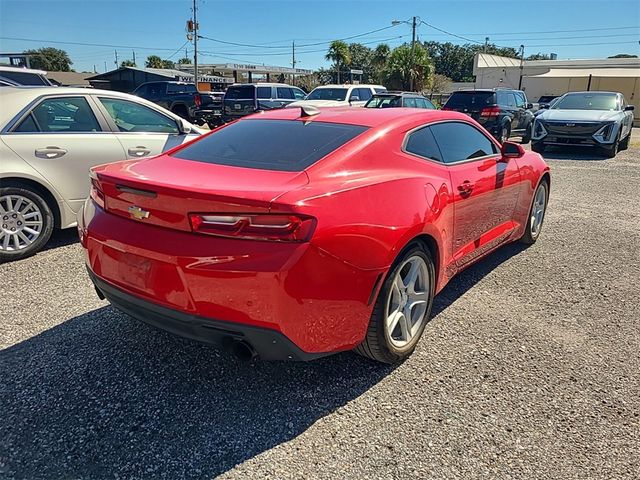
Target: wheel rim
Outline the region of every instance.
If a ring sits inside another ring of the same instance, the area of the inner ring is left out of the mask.
[[[33,244],[41,234],[43,227],[43,215],[40,209],[33,201],[26,197],[18,195],[5,195],[0,197],[0,251],[11,251],[24,250]]]
[[[413,256],[404,261],[394,277],[386,305],[386,312],[385,325],[388,338],[395,347],[402,348],[409,344],[419,331],[426,315],[430,292],[430,279],[427,264],[421,256]]]
[[[531,213],[531,232],[532,236],[536,237],[539,233],[542,226],[543,221],[545,212],[546,200],[546,190],[544,186],[540,185],[537,190],[535,196],[533,205]]]
[[[508,140],[508,132],[506,128],[507,127],[503,127],[503,128],[501,132],[501,143],[503,143]]]

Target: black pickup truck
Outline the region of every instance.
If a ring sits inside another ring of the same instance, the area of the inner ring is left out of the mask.
[[[145,83],[136,88],[132,93],[157,104],[167,109],[190,122],[194,120],[194,111],[202,105],[204,93],[199,93],[193,83],[189,83],[176,81],[159,81]]]

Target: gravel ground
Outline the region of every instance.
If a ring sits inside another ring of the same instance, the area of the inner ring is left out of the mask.
[[[242,363],[216,350],[160,332],[117,312],[96,297],[85,272],[74,231],[56,234],[52,247],[30,259],[0,266],[0,451],[0,478],[125,478],[345,478],[510,478],[607,479],[638,478],[640,463],[639,307],[640,245],[639,209],[640,151],[637,144],[612,160],[564,150],[547,153],[553,172],[551,201],[541,240],[531,248],[509,245],[457,277],[435,301],[435,314],[415,354],[395,370],[347,353],[306,364]]]

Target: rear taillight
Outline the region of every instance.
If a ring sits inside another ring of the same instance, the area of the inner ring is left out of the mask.
[[[90,174],[91,187],[90,192],[90,196],[95,203],[100,207],[104,209],[105,207],[105,197],[101,187],[100,183],[96,174],[92,172]]]
[[[202,99],[200,95],[201,94],[195,94],[194,97],[194,101],[196,106],[199,107],[202,105]]]
[[[295,215],[277,214],[250,214],[246,215],[220,214],[206,214],[189,214],[190,220],[193,232],[226,237],[259,240],[294,242],[301,242],[308,241],[313,233],[316,223],[315,218]]]
[[[483,117],[498,117],[500,113],[501,112],[499,107],[487,107],[482,109],[480,116]]]

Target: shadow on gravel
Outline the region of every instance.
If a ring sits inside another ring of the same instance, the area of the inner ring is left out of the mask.
[[[604,161],[609,160],[596,149],[586,147],[582,148],[560,147],[547,147],[542,155],[545,160],[564,160],[587,161]]]
[[[62,229],[64,230],[54,229],[54,230],[50,239],[42,250],[44,251],[73,244],[79,242],[78,232],[76,228],[71,228],[67,229]]]
[[[208,346],[180,339],[133,320],[107,306],[72,319],[35,337],[0,352],[0,402],[2,414],[0,429],[0,478],[117,478],[178,478],[209,479],[260,453],[297,436],[318,420],[365,392],[394,370],[349,353],[341,354],[309,363],[243,363]]]
[[[484,277],[498,266],[512,257],[522,252],[529,246],[527,245],[518,242],[509,244],[500,248],[481,261],[473,265],[462,272],[452,279],[446,287],[435,297],[432,309],[432,318],[444,310],[480,281]]]
[[[308,363],[243,363],[206,345],[188,341],[154,329],[109,307],[104,307],[72,319],[35,337],[0,352],[0,401],[4,419],[0,427],[0,475],[9,478],[117,478],[170,478],[209,479],[258,454],[296,437],[318,420],[361,395],[392,372],[394,368],[371,362],[354,354],[345,353]],[[434,301],[433,315],[440,313],[498,265],[524,250],[524,245],[512,244],[502,248],[453,279]]]

